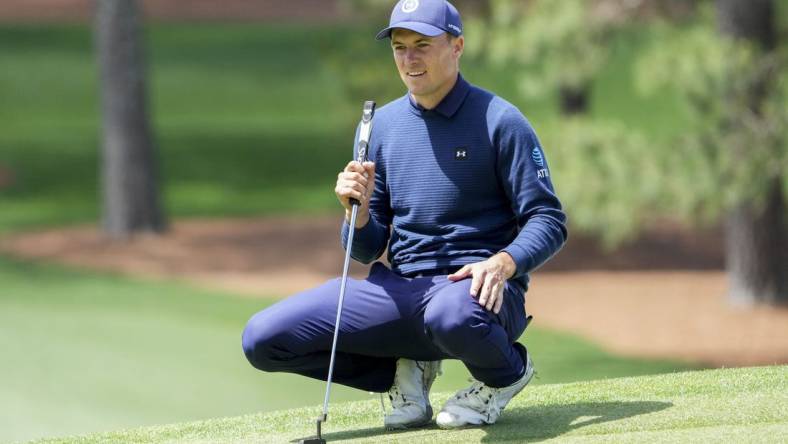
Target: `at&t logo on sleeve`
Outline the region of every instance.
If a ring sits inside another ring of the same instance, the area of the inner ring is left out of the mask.
[[[537,171],[537,176],[539,179],[548,178],[549,176],[549,172],[545,165],[544,157],[540,148],[537,146],[532,150],[531,155],[532,159],[535,164],[539,168]]]

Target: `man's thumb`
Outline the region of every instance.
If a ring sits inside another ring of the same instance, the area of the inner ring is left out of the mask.
[[[462,268],[455,272],[447,276],[448,279],[454,281],[460,280],[466,278],[470,273],[471,269],[470,265],[466,265],[462,267]]]

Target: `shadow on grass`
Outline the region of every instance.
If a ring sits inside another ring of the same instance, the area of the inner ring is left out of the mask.
[[[629,418],[644,414],[656,412],[672,407],[673,403],[649,401],[631,402],[592,402],[532,407],[520,407],[506,412],[494,427],[484,427],[487,434],[481,442],[498,442],[526,440],[532,442],[554,438],[574,430],[587,426]]]
[[[534,442],[554,438],[574,430],[587,426],[634,417],[639,415],[661,411],[674,405],[667,402],[641,401],[639,402],[591,402],[518,408],[507,410],[495,426],[486,426],[480,427],[487,433],[480,442]],[[403,440],[420,441],[420,437],[426,440],[437,438],[439,433],[452,433],[438,429],[433,422],[431,426],[411,431],[389,432],[380,427],[344,431],[325,434],[324,438],[328,441],[347,440],[379,436],[391,438],[401,433]],[[290,442],[298,442],[297,439]]]

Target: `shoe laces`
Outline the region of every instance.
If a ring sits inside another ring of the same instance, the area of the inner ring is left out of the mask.
[[[497,397],[498,390],[488,386],[482,382],[471,379],[472,385],[466,389],[462,390],[455,395],[455,400],[462,404],[466,404],[478,412],[486,414],[488,420],[500,412]]]
[[[397,384],[395,384],[388,390],[388,396],[392,406],[395,409],[399,408],[407,404],[408,402],[404,394],[400,390]]]
[[[429,368],[429,379],[433,380],[438,376],[442,374],[442,369],[439,361],[435,368],[435,364],[425,361],[413,361],[420,374],[420,377],[422,394],[429,405],[429,390],[427,378],[428,378],[428,366],[434,366]],[[399,381],[396,376],[394,383],[388,391],[388,395],[393,411],[410,404],[416,403],[416,399],[411,399],[405,395],[399,386]],[[383,393],[380,393],[380,399],[383,416],[385,417],[387,413],[385,405]],[[400,366],[402,365],[401,361],[397,361],[397,376],[399,376]]]
[[[406,375],[402,375],[400,372],[407,371],[403,366],[403,360],[397,360],[395,378],[394,382],[388,391],[388,397],[394,410],[402,407],[408,403],[408,401],[400,386],[401,379],[409,377]],[[420,366],[418,362],[415,362],[416,366],[419,370],[423,370],[423,366]]]

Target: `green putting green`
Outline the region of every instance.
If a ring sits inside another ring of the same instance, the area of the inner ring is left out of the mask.
[[[325,384],[292,375],[260,373],[245,361],[240,344],[241,331],[249,317],[275,299],[256,300],[201,290],[182,283],[140,281],[0,258],[0,350],[4,351],[0,373],[0,415],[0,442],[99,431],[276,410],[316,404],[322,401]],[[574,336],[547,331],[530,327],[524,340],[533,353],[538,373],[534,385],[577,380],[674,371],[687,366],[672,362],[635,360],[613,356]],[[458,361],[447,361],[444,375],[436,381],[435,391],[454,391],[467,385],[467,372]],[[369,394],[337,386],[332,392],[332,402],[369,399]]]
[[[788,366],[701,371],[529,387],[512,401],[496,425],[455,430],[440,430],[434,426],[405,432],[387,433],[381,428],[380,407],[374,400],[332,405],[328,422],[324,427],[324,437],[329,442],[375,443],[380,442],[440,443],[517,442],[587,442],[592,443],[631,442],[784,442],[788,438]],[[40,443],[81,444],[113,442],[157,443],[284,443],[315,434],[314,419],[319,413],[318,406],[271,413],[131,430],[73,438],[54,439]],[[432,396],[433,403],[439,404],[450,395],[443,393]]]

